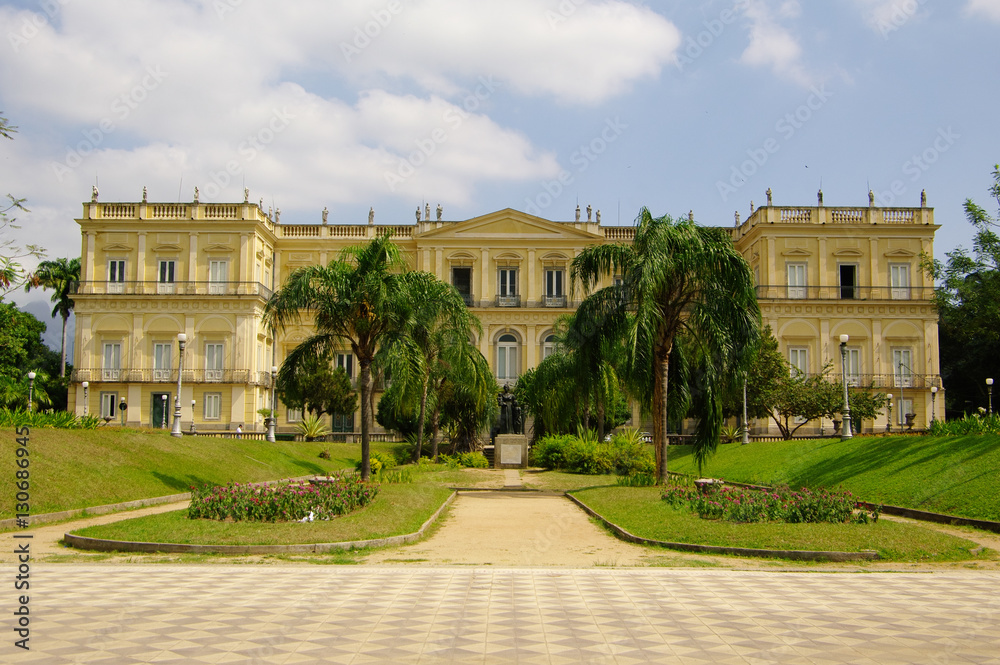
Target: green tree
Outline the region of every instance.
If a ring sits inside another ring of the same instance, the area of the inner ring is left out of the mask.
[[[290,371],[279,375],[276,390],[281,400],[286,406],[305,410],[317,416],[327,413],[349,414],[354,413],[357,407],[357,396],[352,387],[350,378],[342,367],[332,367],[331,357],[307,357],[297,367],[293,367]]]
[[[452,453],[465,450],[476,450],[481,434],[497,420],[499,409],[497,398],[499,387],[486,359],[479,350],[471,346],[466,347],[464,359],[450,368],[439,390],[439,407],[442,427],[448,429]],[[435,435],[434,456],[437,456]]]
[[[830,417],[840,412],[843,404],[843,391],[842,384],[831,382],[828,375],[832,366],[828,363],[821,374],[808,375],[792,369],[773,386],[767,397],[771,407],[770,415],[785,440],[791,439],[798,430],[809,422],[821,417]]]
[[[419,460],[422,451],[429,397],[436,406],[438,392],[446,379],[449,369],[467,359],[473,332],[482,335],[482,328],[478,319],[470,313],[461,296],[453,286],[437,279],[435,275],[425,272],[412,272],[405,275],[409,306],[409,314],[403,334],[396,336],[386,347],[386,364],[390,369],[394,387],[400,396],[413,395],[418,405],[417,421],[415,425],[416,443],[413,453],[413,462]],[[402,406],[406,400],[393,400],[393,405]]]
[[[945,263],[927,256],[922,257],[922,268],[936,281],[935,302],[939,317],[939,344],[942,381],[947,386],[946,407],[957,412],[986,403],[985,377],[1000,377],[1000,238],[996,230],[1000,222],[1000,213],[993,217],[970,198],[964,204],[966,218],[975,231],[972,253],[961,247],[947,254]],[[994,165],[990,194],[1000,207],[1000,165]]]
[[[52,311],[52,317],[61,316],[62,320],[60,377],[65,377],[67,324],[68,320],[74,309],[75,303],[72,297],[76,292],[80,281],[80,258],[71,259],[59,258],[60,259],[42,261],[33,273],[28,276],[25,286],[25,292],[29,291],[33,288],[52,289],[54,293],[49,300],[55,304]]]
[[[622,339],[626,352],[626,376],[632,391],[653,415],[657,481],[664,482],[668,473],[667,446],[668,387],[672,357],[678,357],[690,381],[683,385],[682,400],[699,423],[695,441],[695,457],[700,465],[718,444],[722,420],[722,387],[744,372],[759,335],[760,317],[751,270],[725,230],[702,227],[687,219],[676,221],[668,216],[655,218],[645,208],[640,212],[633,244],[588,246],[572,263],[573,284],[580,281],[587,292],[603,277],[619,276],[620,282],[589,295],[577,313],[592,324],[595,334]]]
[[[391,239],[391,234],[385,234],[364,245],[346,248],[337,259],[325,266],[307,266],[292,271],[281,288],[271,296],[265,307],[265,318],[274,329],[279,330],[299,321],[303,312],[312,315],[316,332],[288,354],[279,372],[285,379],[308,359],[328,356],[348,344],[358,361],[360,371],[359,386],[361,405],[362,462],[361,477],[366,481],[370,476],[370,432],[372,421],[372,364],[381,346],[403,331],[409,315],[405,273],[406,267],[399,248]]]
[[[10,194],[6,194],[7,203],[0,206],[0,299],[9,292],[19,287],[26,277],[25,272],[19,260],[28,257],[40,258],[44,255],[44,251],[40,246],[33,244],[20,245],[10,237],[5,237],[10,231],[20,229],[16,219],[10,215],[15,211],[29,211],[24,206],[25,199],[19,199]],[[17,128],[9,123],[8,119],[0,113],[0,137],[12,140]]]
[[[65,397],[61,402],[58,398],[60,391],[65,395],[65,384],[52,375],[58,366],[58,355],[47,348],[40,337],[46,328],[45,324],[29,313],[21,311],[13,304],[0,302],[0,403],[11,408],[26,407],[29,384],[27,377],[29,371],[36,372],[32,398],[36,404],[65,408]]]

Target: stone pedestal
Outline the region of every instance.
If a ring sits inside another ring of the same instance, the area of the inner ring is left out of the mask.
[[[528,469],[528,437],[521,434],[500,434],[495,437],[494,468],[501,469]]]

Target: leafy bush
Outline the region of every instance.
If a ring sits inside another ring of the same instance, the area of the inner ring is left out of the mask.
[[[318,456],[322,459],[330,460],[331,459],[331,455],[329,451],[328,450],[324,450],[320,452]]]
[[[544,437],[532,449],[533,464],[547,468],[594,475],[615,473],[625,476],[640,474],[651,474],[655,472],[655,466],[652,454],[643,444],[641,434],[637,430],[629,429],[616,434],[607,442],[599,442],[593,432],[582,432],[576,436],[568,435]]]
[[[370,471],[373,476],[392,469],[397,465],[397,460],[391,453],[375,451],[371,451],[369,456],[370,466]],[[359,460],[355,465],[355,470],[360,473],[362,466],[363,460]]]
[[[187,516],[192,519],[202,518],[220,520],[277,522],[282,521],[298,521],[313,513],[313,519],[325,520],[354,511],[367,505],[377,496],[379,486],[361,482],[359,478],[352,476],[339,476],[324,483],[304,485],[286,483],[277,485],[230,483],[224,486],[192,487],[192,497]]]
[[[877,521],[881,511],[880,507],[870,511],[856,501],[851,493],[846,491],[810,490],[806,488],[794,492],[785,487],[772,490],[756,490],[726,487],[699,492],[688,486],[670,486],[663,491],[662,498],[674,507],[688,506],[702,518],[719,519],[742,523],[768,522],[807,523],[867,523]]]
[[[326,436],[330,431],[325,421],[318,416],[313,415],[309,415],[296,425],[297,430],[308,442]]]
[[[651,473],[638,472],[627,475],[619,475],[616,480],[617,485],[627,487],[644,487],[653,486],[657,483],[655,474]]]
[[[36,411],[28,412],[22,409],[0,408],[0,427],[7,427],[18,428],[22,427],[37,428],[82,429],[94,429],[105,424],[103,418],[90,414],[78,418],[74,414],[64,411]]]
[[[489,468],[489,461],[482,453],[478,452],[466,452],[455,455],[440,455],[439,458],[441,462],[446,464],[450,469],[467,468]]]
[[[930,434],[936,436],[959,436],[977,434],[1000,434],[1000,414],[983,415],[977,414],[966,414],[963,418],[949,421],[934,420],[929,429]]]

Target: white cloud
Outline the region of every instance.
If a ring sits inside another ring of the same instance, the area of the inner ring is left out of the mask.
[[[741,62],[747,65],[759,67],[770,67],[775,73],[792,80],[801,85],[807,86],[813,83],[811,77],[806,73],[802,64],[802,49],[797,38],[781,23],[781,19],[791,20],[798,17],[802,11],[799,3],[793,0],[787,0],[778,6],[777,11],[773,11],[766,0],[747,0],[744,14],[750,21],[750,42],[741,57]]]
[[[969,0],[965,9],[966,13],[975,16],[981,16],[996,22],[1000,22],[1000,0]]]

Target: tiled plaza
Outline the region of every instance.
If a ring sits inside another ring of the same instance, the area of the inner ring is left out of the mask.
[[[31,574],[31,651],[16,650],[10,626],[0,650],[1,663],[172,663],[573,663],[606,664],[657,663],[726,664],[805,663],[840,664],[940,663],[950,665],[1000,663],[1000,575],[975,571],[928,574],[842,573],[774,573],[679,569],[549,569],[232,565],[127,565],[123,566],[35,564]],[[3,604],[10,607],[16,598],[10,584]],[[14,568],[3,565],[0,574],[13,580]]]

